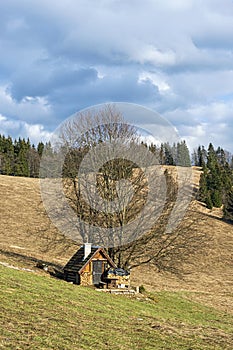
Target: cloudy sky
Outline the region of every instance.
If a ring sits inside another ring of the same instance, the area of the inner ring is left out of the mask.
[[[199,144],[207,145],[211,141],[216,146],[220,145],[233,152],[233,4],[232,0],[106,0],[55,0],[2,0],[0,5],[0,132],[14,136],[29,136],[36,144],[41,138],[45,140],[56,127],[71,114],[86,107],[96,104],[113,101],[132,102],[148,107],[165,117],[177,128],[182,138],[186,139],[191,149]]]

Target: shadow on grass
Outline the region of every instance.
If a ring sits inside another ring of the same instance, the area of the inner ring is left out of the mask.
[[[208,217],[221,222],[228,224],[230,226],[232,226],[233,224],[233,220],[226,219],[222,217],[218,217],[212,214],[211,215],[211,211],[208,213],[202,213],[203,216]],[[204,205],[203,206],[204,208]]]
[[[63,266],[43,260],[33,257],[18,253],[1,249],[0,250],[0,254],[4,255],[4,256],[13,258],[26,262],[30,262],[35,264],[34,266],[37,268],[41,269],[48,273],[52,276],[61,279],[63,279]]]

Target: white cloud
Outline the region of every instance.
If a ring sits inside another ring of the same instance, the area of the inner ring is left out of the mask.
[[[176,61],[175,53],[170,50],[162,51],[158,49],[152,45],[147,45],[143,47],[142,48],[140,44],[140,50],[131,55],[132,58],[142,64],[149,63],[159,67],[163,66],[167,66],[174,65]]]
[[[214,102],[206,105],[201,105],[186,109],[180,109],[170,112],[165,115],[170,121],[178,120],[179,122],[178,130],[181,137],[187,140],[187,144],[191,150],[200,144],[206,147],[211,141],[216,147],[219,146],[231,151],[233,150],[232,144],[233,124],[233,100],[226,105],[225,103],[218,103]]]
[[[45,129],[43,125],[37,124],[31,125],[33,124],[24,123],[23,128],[25,136],[25,138],[27,134],[31,141],[37,144],[37,143],[41,141],[47,141],[51,139],[52,135],[52,133]]]
[[[53,118],[52,112],[53,114],[52,109],[47,100],[46,97],[35,97],[25,96],[22,100],[18,102],[14,100],[9,92],[9,87],[5,85],[6,86],[0,86],[0,112],[5,115],[14,116],[12,117],[18,118],[22,120],[29,121],[33,120],[38,122],[41,121],[45,122],[47,118]]]
[[[161,140],[156,139],[156,138],[151,135],[146,135],[148,136],[140,136],[140,141],[141,141],[147,144],[148,146],[152,144],[160,146],[159,145],[161,144]]]
[[[10,119],[1,114],[0,115],[0,134],[5,135],[9,135],[14,138],[22,137],[27,138],[29,137],[30,141],[35,144],[39,144],[37,143],[41,141],[47,142],[51,137],[52,133],[45,129],[43,125],[39,124],[29,124],[23,121]]]
[[[170,90],[170,86],[169,85],[166,81],[166,78],[165,78],[160,74],[143,71],[143,72],[139,74],[138,82],[146,82],[147,80],[151,81],[153,85],[157,86],[160,93],[163,93]]]

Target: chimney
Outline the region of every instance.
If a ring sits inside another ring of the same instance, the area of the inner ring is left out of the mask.
[[[84,261],[91,252],[92,243],[85,243],[84,246],[84,257],[83,259]]]

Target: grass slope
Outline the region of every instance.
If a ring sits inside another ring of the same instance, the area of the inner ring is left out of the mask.
[[[168,273],[159,273],[150,266],[143,266],[132,271],[132,285],[144,285],[146,289],[156,293],[158,303],[154,304],[97,294],[91,290],[84,289],[51,279],[46,276],[41,277],[36,274],[25,273],[1,267],[0,278],[1,313],[3,326],[0,330],[3,336],[1,349],[91,349],[97,347],[100,341],[100,349],[202,349],[226,349],[229,343],[228,331],[232,320],[226,315],[233,312],[233,277],[232,270],[233,226],[221,221],[221,210],[208,211],[201,203],[195,202],[195,211],[203,214],[203,220],[200,224],[200,231],[205,233],[210,239],[204,251],[197,252],[184,266],[185,275],[181,279]],[[5,262],[18,266],[34,269],[37,259],[64,265],[77,248],[73,246],[65,250],[62,242],[52,247],[46,237],[58,237],[58,231],[50,222],[44,210],[40,195],[38,179],[33,179],[16,177],[0,176],[0,263]],[[200,173],[197,169],[195,176],[197,186]],[[111,337],[115,340],[111,347]]]
[[[72,246],[68,249],[64,249],[63,243],[59,243],[54,247],[46,237],[59,237],[58,231],[50,222],[45,212],[40,195],[39,180],[27,178],[6,176],[0,175],[0,261],[4,261],[19,266],[33,268],[37,259],[64,265],[78,247]],[[204,207],[201,203],[196,202],[194,206],[193,217],[195,221],[195,211],[202,214],[203,220],[200,224],[200,232],[204,232],[209,238],[209,244],[202,250],[195,255],[190,257],[189,261],[185,262],[184,270],[185,272],[184,279],[180,280],[170,274],[164,273],[159,274],[150,267],[146,266],[132,271],[133,280],[136,285],[144,284],[149,289],[162,289],[177,290],[182,289],[200,291],[203,299],[207,302],[227,310],[231,307],[233,311],[233,304],[232,297],[229,298],[233,285],[233,277],[232,273],[233,261],[232,253],[233,243],[233,226],[226,223],[221,220],[221,210],[217,209],[210,211]],[[194,180],[195,186],[198,186],[198,181],[200,174],[200,170],[194,170]],[[227,298],[223,300],[224,294]],[[207,293],[205,298],[203,293]]]
[[[160,292],[153,294],[154,300],[144,300],[131,299],[121,296],[107,295],[90,289],[69,284],[65,282],[27,272],[19,271],[0,266],[0,283],[2,287],[0,299],[0,348],[5,349],[55,350],[90,349],[128,350],[185,349],[204,349],[209,350],[232,349],[233,338],[231,334],[233,317],[230,315],[188,300],[182,292]]]

